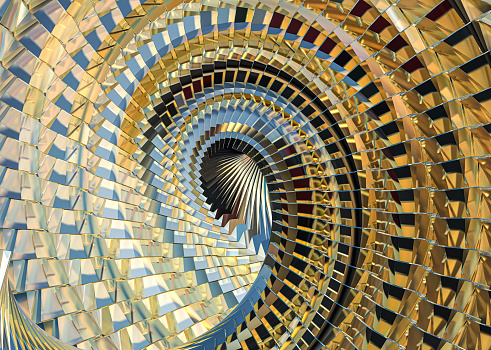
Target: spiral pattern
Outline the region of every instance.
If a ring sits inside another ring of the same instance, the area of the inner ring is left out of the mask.
[[[491,4],[482,0],[400,1],[370,0],[246,0],[137,1],[129,0],[0,0],[0,339],[1,349],[263,349],[491,349],[491,136]]]

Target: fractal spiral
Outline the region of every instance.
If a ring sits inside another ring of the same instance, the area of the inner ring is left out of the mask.
[[[242,349],[307,350],[475,350],[491,350],[491,0],[0,0],[0,350],[238,350]]]

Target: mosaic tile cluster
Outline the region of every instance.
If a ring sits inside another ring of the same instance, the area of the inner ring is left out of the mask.
[[[491,340],[491,4],[483,0],[305,0],[207,0],[186,2],[161,0],[0,0],[0,349],[162,350],[167,349],[388,349],[490,349]]]

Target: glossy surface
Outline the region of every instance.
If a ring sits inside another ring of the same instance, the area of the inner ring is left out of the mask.
[[[478,0],[412,1],[207,1],[197,2],[84,0],[34,1],[0,1],[0,210],[1,335],[4,348],[161,349],[180,348],[207,349],[487,349],[491,341],[490,297],[491,181],[490,3]]]

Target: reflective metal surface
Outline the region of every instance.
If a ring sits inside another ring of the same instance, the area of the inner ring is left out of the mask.
[[[491,4],[483,0],[410,1],[406,0],[218,1],[0,0],[0,343],[2,349],[315,349],[489,349],[491,345],[491,211],[491,54]]]

